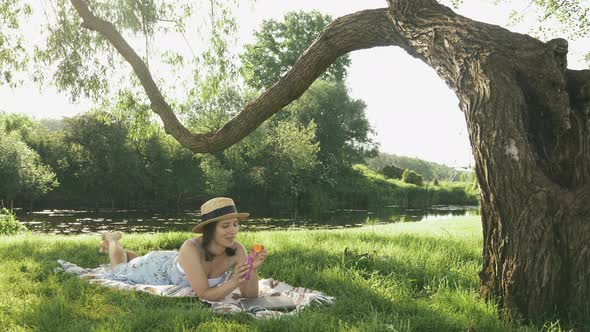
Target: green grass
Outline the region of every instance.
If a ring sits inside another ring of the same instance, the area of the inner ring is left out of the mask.
[[[0,324],[2,330],[15,331],[37,330],[44,331],[180,331],[188,330],[219,331],[503,331],[536,331],[544,328],[499,320],[497,309],[478,298],[478,274],[481,264],[481,226],[478,217],[460,217],[446,221],[377,225],[354,229],[314,231],[287,231],[240,233],[240,239],[246,246],[259,241],[269,249],[270,255],[261,272],[262,276],[285,281],[293,285],[316,289],[336,297],[335,305],[325,307],[312,307],[295,317],[267,320],[256,320],[245,314],[231,315],[215,315],[193,298],[164,298],[141,293],[117,291],[86,283],[71,275],[53,272],[59,257],[88,268],[107,261],[106,257],[98,255],[99,236],[60,236],[29,234],[0,238]],[[177,248],[191,233],[165,233],[156,235],[140,234],[123,236],[123,245],[141,254],[152,250]],[[544,330],[561,331],[559,322],[548,322]]]
[[[425,183],[421,186],[410,184],[398,179],[390,179],[362,164],[352,166],[356,176],[350,176],[340,183],[341,187],[337,190],[352,196],[358,201],[361,197],[370,206],[379,206],[396,205],[406,207],[428,207],[439,204],[477,205],[479,201],[479,191],[477,187],[470,183],[460,182],[440,182],[438,186],[435,186],[430,183]]]

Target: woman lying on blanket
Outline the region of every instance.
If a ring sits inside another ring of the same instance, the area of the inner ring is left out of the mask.
[[[246,219],[250,214],[238,212],[232,199],[220,197],[209,200],[201,206],[201,222],[194,227],[192,231],[203,235],[185,241],[179,251],[152,251],[141,257],[131,251],[124,250],[118,242],[122,237],[121,233],[104,233],[100,253],[108,253],[112,270],[108,278],[133,284],[176,285],[183,287],[191,287],[199,298],[211,301],[220,301],[238,287],[244,297],[258,297],[258,281],[257,272],[267,256],[265,249],[257,253],[253,251],[249,254],[254,258],[251,265],[250,277],[248,278],[249,266],[246,262],[248,254],[243,245],[235,240],[239,226],[239,221]],[[229,272],[233,267],[233,273]]]

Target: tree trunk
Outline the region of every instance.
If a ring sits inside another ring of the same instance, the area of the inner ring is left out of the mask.
[[[465,115],[476,165],[476,173],[481,189],[481,202],[484,244],[481,277],[481,294],[488,300],[498,300],[507,316],[520,315],[537,320],[548,314],[564,312],[586,303],[590,295],[590,251],[585,248],[590,242],[589,150],[588,91],[590,74],[586,71],[578,72],[566,70],[567,41],[560,39],[544,43],[525,35],[513,33],[499,27],[471,21],[432,1],[390,1],[390,7],[396,31],[406,39],[418,58],[429,64],[459,97],[461,109]]]
[[[529,36],[510,32],[500,27],[474,21],[460,16],[433,0],[388,0],[389,8],[363,11],[337,19],[324,30],[284,77],[248,105],[219,131],[203,134],[191,134],[176,118],[157,87],[147,67],[110,23],[97,18],[88,9],[84,0],[70,0],[87,27],[102,34],[132,66],[152,103],[152,109],[161,117],[167,132],[193,152],[215,152],[234,144],[303,93],[340,55],[359,49],[391,45],[398,46],[430,65],[457,95],[466,119],[480,186],[484,244],[481,277],[481,293],[486,299],[499,302],[507,316],[521,315],[534,319],[556,312],[563,312],[584,304],[590,296],[590,251],[586,247],[590,242],[590,139],[588,117],[590,106],[590,71],[567,71],[567,41],[559,39],[544,43]]]

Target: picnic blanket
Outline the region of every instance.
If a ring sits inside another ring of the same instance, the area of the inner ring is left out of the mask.
[[[172,285],[129,284],[119,281],[98,278],[98,276],[107,272],[108,265],[104,265],[94,268],[82,268],[75,264],[62,260],[57,260],[60,265],[56,270],[77,275],[80,278],[92,283],[111,288],[135,291],[139,291],[161,296],[174,297],[196,297],[191,287],[183,287]],[[259,310],[248,313],[257,318],[264,318],[275,317],[283,315],[294,315],[306,307],[314,303],[327,305],[334,303],[334,297],[328,296],[318,291],[306,288],[298,287],[294,287],[286,283],[269,278],[259,280],[259,296],[277,296],[282,295],[290,297],[296,306],[294,310],[288,312],[284,312],[267,310]],[[240,303],[241,293],[238,287],[221,302],[217,302],[201,300],[209,305],[214,312],[221,313],[234,313],[244,311]]]

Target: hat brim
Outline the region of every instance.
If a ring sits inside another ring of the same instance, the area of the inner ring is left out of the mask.
[[[202,222],[193,227],[192,232],[197,233],[202,233],[203,231],[203,227],[208,224],[221,220],[223,220],[233,218],[237,218],[239,222],[248,218],[250,214],[248,213],[231,213],[229,214],[228,214],[216,217]]]

